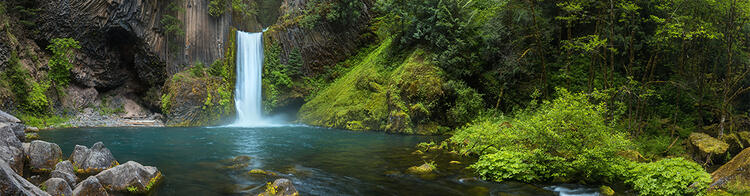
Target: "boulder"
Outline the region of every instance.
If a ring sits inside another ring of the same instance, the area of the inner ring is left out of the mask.
[[[693,132],[689,137],[690,142],[696,147],[703,153],[710,154],[723,154],[728,149],[729,145],[725,142],[710,136],[704,133]]]
[[[6,123],[0,123],[0,160],[7,162],[10,166],[16,172],[20,175],[23,175],[24,158],[24,154],[22,144],[20,140],[16,137],[11,128],[10,124]]]
[[[107,196],[109,195],[106,190],[100,183],[98,179],[94,176],[90,176],[85,180],[79,183],[77,187],[72,191],[72,195],[75,196]]]
[[[85,161],[88,156],[90,152],[90,150],[85,146],[80,145],[76,145],[68,160],[70,160],[74,166],[78,167],[76,168],[81,168],[81,164]]]
[[[750,148],[746,148],[725,164],[720,167],[711,174],[713,182],[710,186],[710,189],[721,189],[730,192],[734,192],[738,193],[750,191]]]
[[[17,139],[19,139],[19,141],[26,141],[26,136],[24,131],[25,127],[25,125],[18,123],[7,123],[9,127],[9,128],[14,134]]]
[[[129,161],[125,163],[103,171],[95,176],[102,185],[111,191],[146,193],[157,183],[158,183],[162,176],[160,171],[155,167],[145,166],[133,161]]]
[[[21,120],[20,120],[14,116],[7,113],[1,110],[0,111],[0,122],[20,123],[22,123]]]
[[[62,161],[64,162],[60,162],[55,166],[55,170],[51,172],[50,177],[53,178],[57,178],[64,179],[70,186],[71,187],[75,187],[75,185],[78,179],[79,178],[75,175],[73,166],[71,162],[69,161]]]
[[[47,193],[53,196],[70,196],[72,195],[72,191],[69,185],[64,179],[58,178],[50,178],[42,184]]]
[[[94,174],[113,167],[119,164],[111,153],[109,149],[105,147],[102,142],[96,142],[90,150],[84,146],[76,145],[74,151],[69,159],[79,169],[78,173],[83,173]]]
[[[0,195],[25,195],[29,196],[40,195],[49,195],[19,175],[12,169],[8,163],[1,159],[0,160]]]
[[[55,169],[55,166],[57,163],[62,161],[62,152],[60,148],[57,144],[39,140],[35,140],[30,143],[28,156],[31,169],[35,172],[49,172]]]
[[[281,178],[276,180],[266,188],[266,192],[264,192],[257,195],[260,196],[295,196],[299,195],[298,191],[296,189],[293,185],[293,184],[289,179]],[[271,192],[270,189],[274,189]]]
[[[24,129],[24,132],[39,132],[40,130],[40,129],[36,127],[32,127],[28,126]]]

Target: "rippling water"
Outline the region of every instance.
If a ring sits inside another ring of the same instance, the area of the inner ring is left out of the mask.
[[[90,146],[99,141],[103,141],[120,163],[132,160],[159,168],[165,176],[164,181],[157,186],[154,195],[246,195],[259,193],[265,183],[281,177],[291,179],[302,195],[503,195],[558,195],[572,191],[567,188],[555,187],[547,188],[521,183],[491,183],[472,179],[470,171],[465,170],[466,165],[449,164],[451,160],[471,162],[447,153],[427,153],[423,155],[413,155],[419,142],[440,141],[442,137],[396,135],[374,132],[357,132],[300,126],[284,126],[264,128],[101,128],[67,129],[41,132],[41,139],[57,143],[62,147],[65,156],[69,156],[76,144]],[[421,177],[404,174],[406,168],[434,160],[438,168],[435,176]],[[241,155],[251,156],[248,166],[237,169],[227,169],[228,160]],[[279,173],[278,177],[247,175],[248,170],[259,169]],[[576,188],[576,194],[596,194],[595,189]]]

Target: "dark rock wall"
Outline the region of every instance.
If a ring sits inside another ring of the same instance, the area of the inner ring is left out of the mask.
[[[310,0],[284,0],[281,5],[280,10],[282,18],[274,25],[270,27],[266,33],[264,38],[271,40],[271,43],[277,43],[282,47],[281,63],[287,63],[288,55],[295,49],[299,50],[305,65],[302,70],[308,75],[314,75],[319,73],[329,66],[344,60],[356,52],[363,43],[367,43],[371,41],[368,37],[362,35],[371,31],[368,27],[373,15],[371,11],[373,4],[373,0],[358,0],[361,4],[360,16],[356,23],[350,24],[339,24],[326,22],[322,22],[311,28],[307,28],[300,24],[300,20],[305,14],[303,10],[307,7]]]
[[[129,88],[123,92],[136,92],[134,96],[145,97],[147,93],[154,92],[153,88],[160,88],[168,78],[199,61],[208,66],[217,59],[223,58],[231,27],[246,31],[260,31],[262,27],[255,17],[241,19],[230,11],[218,18],[208,15],[208,0],[182,0],[178,1],[158,0],[50,0],[37,2],[41,10],[37,19],[38,31],[32,38],[41,46],[47,46],[52,38],[70,37],[80,42],[81,48],[76,55],[73,71],[73,84],[83,89],[94,88],[101,93],[120,88]],[[166,14],[174,15],[183,22],[184,36],[168,40],[160,21]],[[150,108],[158,110],[158,98],[141,101]],[[274,10],[260,10],[260,15],[278,15],[278,7]],[[177,2],[182,11],[169,10],[168,6],[170,2]],[[178,49],[174,51],[169,50],[168,41],[172,41],[171,45],[176,45]],[[0,52],[0,58],[8,56]],[[258,3],[267,7],[272,4]]]

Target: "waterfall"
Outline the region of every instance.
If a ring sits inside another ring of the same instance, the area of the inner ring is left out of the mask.
[[[262,124],[262,81],[261,83],[263,60],[263,53],[262,32],[252,33],[237,31],[237,43],[236,62],[237,72],[236,76],[235,103],[237,114],[237,119],[232,126],[252,126]]]

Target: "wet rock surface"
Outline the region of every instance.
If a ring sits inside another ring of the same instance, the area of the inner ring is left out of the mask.
[[[43,141],[39,140],[36,140],[31,142],[29,147],[29,151],[27,155],[29,160],[29,165],[32,171],[37,172],[50,172],[55,169],[55,165],[62,160],[62,152],[60,147],[56,144]]]
[[[0,195],[25,195],[29,196],[42,195],[49,195],[19,175],[12,169],[8,163],[1,159],[0,160]]]
[[[258,194],[258,196],[295,196],[299,195],[298,191],[296,189],[293,185],[292,181],[288,179],[282,178],[281,178],[276,180],[270,185],[271,186],[266,188],[266,190],[272,189],[274,190],[270,192],[268,191]]]

